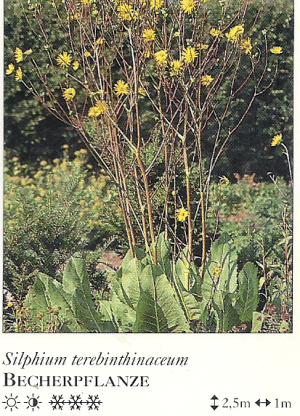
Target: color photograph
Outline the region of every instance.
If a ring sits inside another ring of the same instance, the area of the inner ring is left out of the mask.
[[[294,4],[288,0],[11,0],[4,2],[4,55],[3,254],[3,316],[2,333],[211,334],[293,334],[293,184]],[[28,407],[38,406],[38,398],[28,396]],[[86,397],[84,403],[93,407],[97,400]],[[18,364],[20,355],[6,358]],[[9,411],[10,396],[5,401]]]

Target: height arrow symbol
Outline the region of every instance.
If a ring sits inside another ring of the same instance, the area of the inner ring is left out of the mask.
[[[219,399],[215,396],[217,395],[215,395],[210,399],[214,401],[214,404],[210,406],[214,409],[212,410],[216,410],[218,407],[218,405],[216,405],[215,401]]]

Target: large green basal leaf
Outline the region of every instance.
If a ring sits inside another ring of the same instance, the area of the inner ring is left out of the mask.
[[[228,294],[224,296],[220,292],[216,292],[214,296],[213,303],[214,308],[218,316],[218,323],[217,321],[218,332],[226,332],[233,328],[233,326],[239,323],[239,317],[236,311],[232,305],[232,295]]]
[[[142,272],[142,266],[141,261],[136,258],[131,259],[124,267],[122,265],[122,276],[120,280],[119,279],[120,286],[122,290],[122,297],[125,301],[131,308],[135,310],[140,296],[140,284],[139,280]]]
[[[97,312],[94,306],[90,290],[89,280],[84,260],[79,258],[71,258],[66,265],[63,276],[63,289],[72,296],[71,304],[77,319],[91,332],[103,332],[104,327],[101,319],[101,315]],[[114,331],[114,326],[111,325],[111,331]]]
[[[24,303],[24,307],[29,307],[33,313],[33,317],[32,318],[35,323],[40,325],[44,328],[47,328],[47,324],[51,318],[51,309],[55,309],[59,310],[58,315],[58,319],[62,326],[60,329],[61,332],[86,332],[87,328],[80,324],[77,319],[71,305],[71,296],[62,290],[62,286],[59,282],[46,275],[39,273],[34,284],[32,289],[30,290]],[[41,314],[45,315],[41,318],[38,318]]]
[[[256,309],[258,305],[259,301],[259,289],[258,284],[257,269],[253,263],[247,262],[239,275],[239,289],[237,294],[235,308],[239,316],[241,322],[251,322],[253,317],[253,313]]]
[[[206,263],[205,272],[201,292],[204,299],[209,300],[213,298],[213,295],[216,290],[220,291],[226,295],[226,293],[234,293],[237,288],[237,254],[230,236],[226,233],[224,233],[214,242],[211,248],[211,253]],[[219,274],[216,275],[216,270],[220,270]]]
[[[176,298],[176,294],[166,276],[162,274],[160,268],[154,265],[148,265],[143,271],[140,278],[141,286],[141,294],[136,311],[136,321],[133,328],[133,332],[190,332],[189,325],[182,309]]]
[[[125,332],[125,333],[133,331],[133,326],[136,319],[136,314],[135,310],[131,308],[128,304],[121,301],[114,292],[112,295],[111,301],[108,302],[113,316],[113,321],[115,322],[119,332]],[[100,310],[102,312],[102,305]]]
[[[193,294],[189,293],[185,288],[181,280],[178,276],[175,276],[175,285],[179,303],[183,311],[188,322],[195,320],[199,320],[203,311],[205,305],[197,301]]]
[[[165,237],[165,231],[158,236],[158,237],[156,245],[157,255],[158,266],[161,268],[162,272],[163,273],[169,278],[171,277],[172,271],[170,257],[170,243]]]

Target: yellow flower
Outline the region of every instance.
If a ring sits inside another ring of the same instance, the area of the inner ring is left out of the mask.
[[[157,65],[161,66],[165,66],[167,62],[167,52],[166,50],[162,50],[154,54],[155,57],[155,60],[157,64]]]
[[[276,46],[274,48],[273,46],[270,50],[271,53],[276,54],[281,54],[283,52],[282,47]]]
[[[151,52],[150,49],[147,49],[144,53],[145,57],[148,58],[151,56]]]
[[[122,80],[119,80],[115,86],[115,93],[118,97],[122,94],[128,94],[129,92],[129,85]]]
[[[17,63],[21,62],[22,60],[23,62],[23,53],[21,49],[17,47],[15,50],[15,58]]]
[[[188,216],[188,212],[183,208],[181,208],[176,210],[176,214],[175,215],[177,220],[183,222],[184,222],[187,216]]]
[[[226,37],[232,42],[236,41],[240,35],[241,35],[244,33],[244,29],[243,26],[239,25],[230,29],[229,33],[226,33]]]
[[[8,302],[7,305],[8,309],[9,308],[13,306],[13,303],[12,302]]]
[[[190,14],[193,10],[195,8],[196,4],[194,0],[181,0],[181,9],[186,13]]]
[[[139,87],[138,89],[138,93],[143,96],[146,96],[146,92],[144,88],[143,87]]]
[[[81,0],[82,3],[86,5],[91,5],[93,0]]]
[[[185,63],[192,63],[194,60],[198,55],[198,54],[195,49],[196,48],[190,47],[188,47],[183,53],[183,59]]]
[[[29,55],[32,53],[32,49],[29,49],[25,51],[24,54],[28,56]]]
[[[21,81],[23,77],[23,73],[21,68],[20,67],[16,70],[15,79],[17,81]]]
[[[97,45],[102,45],[104,42],[105,41],[104,38],[101,37],[97,39],[95,43]]]
[[[66,53],[68,52],[63,52],[61,55],[60,53],[56,59],[58,66],[59,66],[63,69],[64,69],[68,68],[70,64],[72,59],[70,54]]]
[[[85,50],[84,55],[86,58],[90,56],[91,56],[90,52],[86,51]]]
[[[150,7],[151,11],[153,9],[156,11],[160,9],[163,5],[164,4],[164,0],[150,0]]]
[[[281,133],[273,137],[272,141],[271,142],[271,146],[276,146],[282,142],[282,135]]]
[[[247,54],[249,54],[251,52],[252,48],[251,42],[250,38],[246,38],[248,39],[244,39],[241,43],[240,48]]]
[[[120,4],[117,10],[118,10],[119,15],[120,19],[125,20],[132,20],[132,19],[134,16],[133,10],[131,5],[124,3],[122,4]]]
[[[212,272],[212,275],[214,278],[218,278],[220,276],[222,269],[221,267],[215,267]]]
[[[76,71],[79,67],[79,62],[78,61],[74,61],[73,64],[73,69]]]
[[[172,68],[171,75],[176,75],[181,71],[183,64],[183,62],[178,60],[174,60],[171,64]]]
[[[213,28],[210,32],[211,35],[216,37],[218,36],[222,37],[223,36],[222,32],[217,29]]]
[[[149,42],[150,41],[155,40],[155,32],[151,29],[145,29],[143,32],[142,37],[143,37],[145,42]]]
[[[13,73],[15,68],[13,64],[11,62],[8,66],[8,69],[6,70],[6,74],[9,75]]]
[[[209,45],[201,43],[199,45],[199,49],[202,50],[204,50],[208,49]]]
[[[219,184],[220,185],[228,186],[230,183],[229,179],[225,176],[223,175],[224,176],[220,177]]]
[[[205,86],[209,86],[213,80],[215,78],[213,78],[209,75],[204,75],[206,76],[202,76],[201,80],[201,84]]]
[[[69,88],[65,90],[63,94],[64,99],[68,102],[72,100],[73,100],[74,96],[75,98],[76,93],[74,88]]]

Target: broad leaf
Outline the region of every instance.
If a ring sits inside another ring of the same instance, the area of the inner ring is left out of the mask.
[[[258,285],[257,270],[254,264],[247,262],[239,275],[239,288],[238,293],[236,299],[235,309],[237,310],[241,322],[248,322],[252,321],[253,313],[256,309],[258,305],[259,301]]]
[[[166,276],[161,274],[160,268],[154,265],[148,265],[143,271],[141,277],[141,296],[138,303],[136,311],[136,321],[133,330],[136,332],[190,332],[188,323],[180,306],[176,298],[176,295]]]

